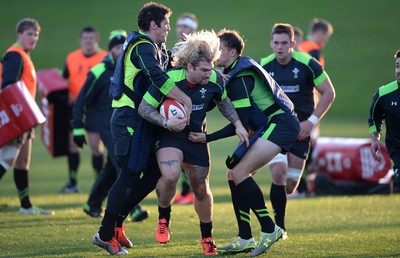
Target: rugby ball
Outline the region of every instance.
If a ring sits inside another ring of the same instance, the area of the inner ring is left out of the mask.
[[[176,101],[172,99],[167,99],[161,104],[160,109],[160,113],[164,118],[169,119],[175,116],[179,117],[184,118],[186,117],[186,113],[184,108],[183,105]]]

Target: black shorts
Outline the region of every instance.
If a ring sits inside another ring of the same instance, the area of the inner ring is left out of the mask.
[[[110,123],[112,140],[114,152],[115,156],[128,156],[129,152],[130,144],[134,132],[134,128],[136,128],[136,117],[135,119],[136,114],[134,109],[127,107],[118,108],[114,109],[111,119]]]
[[[126,172],[135,173],[143,171],[138,171],[130,169],[129,164],[130,155],[134,155],[134,153],[131,153],[131,144],[134,139],[134,132],[132,128],[124,126],[117,125],[115,124],[111,124],[111,129],[113,141],[114,148],[114,154],[116,162],[121,169]],[[152,149],[149,154],[146,168],[143,173],[153,174],[157,176],[157,179],[160,175],[160,172],[158,166],[155,155],[155,153]]]
[[[114,145],[114,152],[115,156],[120,157],[128,157],[129,153],[131,139],[133,136],[133,129],[127,127],[114,124],[111,124],[112,141]]]
[[[170,147],[178,149],[183,152],[183,162],[194,165],[205,167],[210,167],[210,157],[209,148],[208,144],[202,143],[194,143],[187,139],[177,138],[167,134],[162,134],[157,136],[156,135],[155,147],[157,151],[162,148]]]
[[[282,153],[290,152],[297,139],[300,132],[300,125],[297,116],[290,113],[284,113],[273,116],[268,122],[268,125],[262,137],[262,138],[270,141],[282,148]],[[303,155],[299,156],[303,158]],[[293,154],[297,156],[294,152]]]
[[[300,140],[296,140],[296,141],[290,149],[289,152],[302,159],[307,160],[309,152],[310,152],[310,143],[311,139],[312,138],[308,137],[307,138],[301,141]]]

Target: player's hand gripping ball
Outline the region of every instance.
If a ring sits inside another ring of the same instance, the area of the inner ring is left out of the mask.
[[[160,113],[163,117],[167,119],[171,119],[173,117],[186,118],[186,113],[184,108],[183,105],[176,101],[172,99],[166,99],[162,104],[160,107]]]

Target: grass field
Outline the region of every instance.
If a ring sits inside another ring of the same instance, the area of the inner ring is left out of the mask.
[[[92,245],[91,238],[98,228],[100,220],[90,218],[82,212],[81,208],[86,199],[94,178],[89,165],[89,155],[87,147],[83,150],[81,171],[79,176],[81,193],[72,195],[61,195],[55,192],[66,182],[66,158],[52,159],[44,148],[37,133],[30,175],[31,199],[35,205],[55,210],[56,215],[51,217],[39,217],[23,216],[18,214],[19,203],[16,193],[11,170],[7,173],[0,183],[0,257],[82,257],[103,256],[107,253]],[[278,242],[267,254],[271,257],[393,257],[400,256],[400,213],[398,209],[400,202],[400,195],[378,195],[370,196],[314,197],[290,200],[287,209],[287,223],[289,238],[283,242]],[[143,257],[196,257],[202,255],[199,242],[200,234],[197,217],[191,205],[185,206],[177,205],[173,206],[172,229],[172,241],[166,245],[159,245],[154,238],[154,231],[157,219],[157,209],[156,198],[153,191],[143,203],[145,208],[151,211],[150,218],[140,223],[127,222],[127,233],[134,243],[134,249],[130,250],[130,256]],[[218,245],[226,244],[234,238],[237,232],[227,184],[224,179],[225,173],[224,159],[235,144],[235,139],[227,139],[211,144],[212,160],[211,185],[215,200],[214,209],[214,235]],[[322,127],[322,135],[342,137],[354,133],[353,137],[362,136],[366,128],[365,123],[343,123],[327,120]],[[266,196],[267,206],[272,209],[268,198],[270,179],[268,171],[265,167],[256,176]],[[209,121],[211,131],[216,128],[218,118],[214,113]],[[253,216],[253,234],[258,239],[259,225]],[[338,129],[347,127],[353,131]]]

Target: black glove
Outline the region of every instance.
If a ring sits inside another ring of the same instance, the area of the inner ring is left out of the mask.
[[[86,144],[87,144],[84,133],[84,130],[82,129],[74,129],[73,132],[73,140],[78,147],[83,148],[83,145]]]

